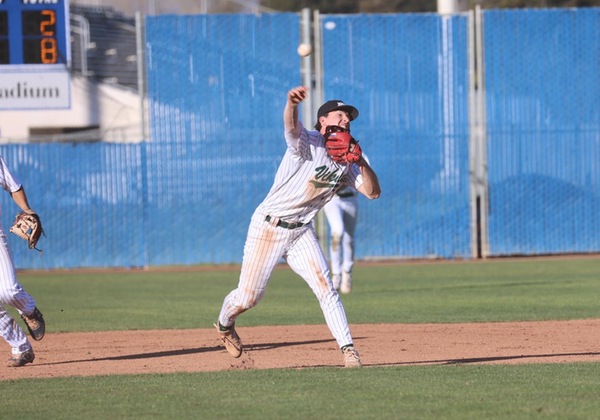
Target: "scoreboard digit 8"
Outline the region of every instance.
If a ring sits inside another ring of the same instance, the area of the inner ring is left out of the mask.
[[[0,66],[7,65],[68,65],[69,55],[67,40],[68,21],[67,0],[0,0]]]

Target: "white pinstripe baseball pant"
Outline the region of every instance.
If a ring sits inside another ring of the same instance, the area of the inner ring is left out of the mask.
[[[29,314],[35,309],[36,303],[35,299],[25,291],[17,279],[11,253],[8,246],[6,234],[0,225],[0,336],[5,339],[12,348],[12,354],[19,354],[32,348],[23,329],[5,309],[6,304],[13,307],[21,313]]]
[[[244,256],[238,286],[226,296],[219,317],[219,322],[224,326],[231,326],[239,315],[256,305],[263,296],[273,270],[282,257],[285,258],[290,267],[305,280],[317,298],[324,315],[327,325],[340,347],[353,343],[343,305],[329,278],[329,270],[327,261],[320,246],[312,223],[296,229],[288,229],[281,227],[276,227],[265,221],[266,215],[257,210],[252,217],[244,249]]]

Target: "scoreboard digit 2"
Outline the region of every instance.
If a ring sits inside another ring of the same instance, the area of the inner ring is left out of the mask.
[[[68,32],[68,23],[67,0],[0,0],[0,66],[11,65],[60,65],[64,66],[69,64]]]

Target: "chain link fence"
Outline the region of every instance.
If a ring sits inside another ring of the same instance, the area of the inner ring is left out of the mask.
[[[433,14],[379,15],[322,15],[314,22],[321,34],[320,79],[312,81],[315,97],[344,99],[362,112],[352,128],[379,175],[384,193],[379,200],[362,202],[357,235],[357,259],[402,258],[465,258],[488,256],[599,252],[600,248],[599,200],[600,108],[599,28],[600,9],[488,11],[444,17]],[[94,135],[111,141],[0,145],[0,151],[24,183],[33,206],[41,214],[48,237],[39,244],[44,251],[41,258],[14,242],[15,260],[19,268],[99,267],[239,263],[250,215],[267,192],[285,148],[281,117],[287,90],[302,82],[301,60],[295,53],[302,34],[300,14],[268,13],[173,15],[150,14],[141,19],[118,13],[104,18],[110,30],[96,30],[109,38],[106,49],[90,29],[87,47],[73,55],[73,72],[102,84],[117,84],[146,102],[146,135],[137,134],[137,142],[123,141],[101,128]],[[73,14],[106,13],[105,9],[79,3],[71,5]],[[10,196],[1,195],[4,227],[12,223]],[[73,44],[85,45],[81,33],[72,37]],[[133,42],[117,41],[121,35],[130,37]],[[117,64],[119,73],[106,70]]]

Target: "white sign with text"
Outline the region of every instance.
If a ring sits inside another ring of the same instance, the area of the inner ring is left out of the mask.
[[[14,71],[8,72],[0,71],[0,110],[37,110],[60,109],[69,109],[71,105],[71,97],[70,76],[68,72],[64,70],[50,71],[46,70],[42,72],[28,71],[24,71],[18,72]]]

